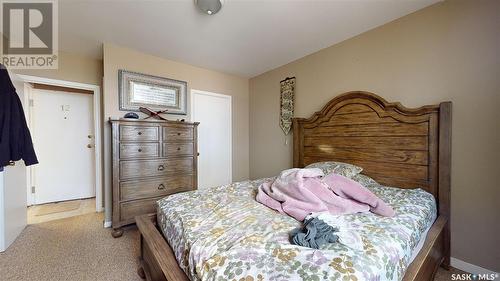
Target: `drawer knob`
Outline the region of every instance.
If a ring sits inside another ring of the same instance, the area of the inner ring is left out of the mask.
[[[138,135],[142,135],[142,132],[138,132]]]
[[[182,149],[179,147],[176,149],[179,151]]]
[[[165,189],[165,185],[163,184],[158,184],[160,185],[156,188],[159,190],[161,190]]]
[[[139,147],[138,152],[142,152],[142,149],[140,148]]]
[[[178,136],[182,135],[180,134],[182,133],[177,133]]]
[[[159,165],[157,170],[159,171],[163,171],[165,168],[165,166],[163,165]]]

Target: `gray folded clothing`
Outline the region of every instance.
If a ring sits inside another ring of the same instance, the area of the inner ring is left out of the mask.
[[[317,218],[310,218],[304,222],[304,224],[301,228],[297,228],[293,230],[290,234],[291,238],[291,243],[297,245],[311,248],[318,249],[323,245],[327,243],[333,243],[338,241],[338,236],[333,233],[339,230],[327,224],[321,220]]]

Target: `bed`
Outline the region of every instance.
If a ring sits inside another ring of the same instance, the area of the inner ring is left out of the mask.
[[[444,102],[438,105],[409,109],[398,103],[389,103],[375,94],[364,92],[349,92],[333,99],[311,118],[294,118],[294,167],[304,167],[309,164],[324,161],[336,161],[355,164],[364,168],[363,173],[356,179],[394,207],[399,216],[398,223],[369,214],[346,216],[350,220],[364,223],[360,232],[365,233],[362,251],[353,251],[338,243],[321,250],[299,249],[287,241],[287,232],[299,224],[292,219],[276,213],[253,200],[258,185],[267,179],[235,183],[230,185],[174,195],[158,201],[157,215],[136,217],[136,221],[141,234],[141,265],[138,271],[140,276],[149,280],[321,280],[431,280],[440,265],[449,268],[449,244],[451,132],[451,102]]]

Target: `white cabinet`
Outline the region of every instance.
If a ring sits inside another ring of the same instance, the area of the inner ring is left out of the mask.
[[[26,226],[27,222],[26,188],[26,168],[22,162],[23,161],[18,161],[15,166],[4,167],[4,172],[0,172],[0,252],[4,251],[11,245]]]

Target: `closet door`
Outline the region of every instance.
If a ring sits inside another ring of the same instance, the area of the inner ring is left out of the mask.
[[[232,161],[231,104],[231,96],[212,93],[202,91],[192,90],[192,121],[201,123],[198,127],[198,150],[200,154],[198,160],[198,187],[199,189],[232,183]]]

